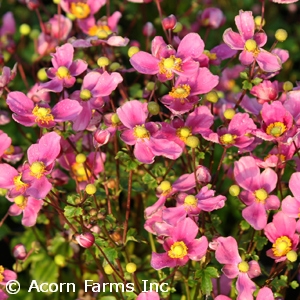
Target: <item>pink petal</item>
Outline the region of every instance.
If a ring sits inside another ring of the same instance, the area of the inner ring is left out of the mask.
[[[269,52],[265,51],[263,51],[262,48],[256,58],[256,60],[261,69],[266,72],[274,72],[278,71],[282,68],[282,64],[278,56]]]
[[[159,294],[157,292],[147,291],[149,292],[144,292],[140,293],[136,299],[137,300],[160,300]],[[144,0],[139,0],[142,1]]]
[[[134,150],[134,156],[141,162],[147,164],[152,164],[154,161],[155,156],[148,145],[143,141],[141,141],[137,140]]]
[[[68,99],[64,99],[59,102],[53,107],[52,112],[53,115],[56,122],[62,122],[72,120],[77,117],[82,110],[82,106],[80,105],[78,101]]]
[[[68,69],[72,62],[74,53],[74,49],[72,45],[69,43],[67,43],[60,47],[56,47],[56,53],[52,54],[52,64],[55,69],[58,69],[61,65],[67,67]]]
[[[177,259],[174,259],[170,257],[169,256],[167,253],[157,253],[153,252],[152,254],[151,261],[151,267],[157,270],[162,269],[167,267],[172,268],[174,268],[176,265],[177,267]]]
[[[249,265],[249,269],[247,273],[250,278],[254,278],[259,276],[261,275],[261,271],[260,266],[258,262],[254,260],[253,260],[248,263]]]
[[[255,283],[250,279],[246,273],[240,273],[237,280],[236,285],[236,287],[238,291],[238,295],[237,300],[242,300],[246,299],[249,300],[253,300],[253,296],[252,295],[253,293],[256,289]]]
[[[82,110],[79,114],[73,121],[73,130],[77,131],[81,131],[86,129],[88,126],[91,120],[92,116],[92,110],[89,104],[90,103],[83,102],[82,104],[81,102]]]
[[[267,168],[260,174],[260,178],[259,179],[261,188],[265,189],[266,192],[269,193],[273,191],[276,187],[277,181],[277,176],[276,172],[269,168]]]
[[[151,149],[151,150],[155,156],[163,156],[173,160],[177,159],[182,153],[182,149],[178,144],[173,141],[172,141],[165,139],[159,139],[151,138],[149,144],[148,144]]]
[[[253,63],[254,59],[254,56],[252,52],[245,50],[244,50],[240,53],[239,57],[239,61],[240,60],[242,64],[247,66]]]
[[[187,218],[182,221],[177,223],[177,226],[175,227],[174,228],[172,236],[175,241],[182,241],[186,244],[188,244],[194,240],[198,232],[198,227],[195,222],[191,219],[189,218]]]
[[[240,50],[244,49],[245,42],[241,36],[241,35],[231,30],[233,29],[230,28],[228,29],[226,29],[223,35],[223,40],[231,49],[236,50]]]
[[[135,145],[137,140],[137,139],[134,135],[134,131],[131,129],[127,130],[126,130],[122,132],[120,136],[121,140],[123,140],[126,144],[131,145]]]
[[[197,58],[203,53],[204,49],[204,43],[199,34],[195,33],[189,33],[182,39],[178,47],[177,54],[177,56],[185,60],[189,58],[195,59]]]
[[[213,122],[213,116],[207,106],[200,106],[200,107],[196,107],[193,112],[188,115],[185,125],[192,128],[192,132],[193,134],[200,133],[200,134],[205,131],[212,126]]]
[[[253,121],[249,116],[247,113],[236,113],[233,118],[230,122],[228,128],[228,130],[230,133],[231,134],[240,136],[245,134],[247,130],[252,130],[257,128]]]
[[[22,224],[25,226],[30,227],[35,225],[38,214],[38,213],[42,207],[43,203],[43,201],[39,200],[30,197],[29,196],[27,205],[23,213]]]
[[[257,203],[255,200],[251,205],[242,210],[242,214],[244,219],[256,230],[263,230],[267,223],[267,214],[263,203]]]
[[[0,147],[0,158],[4,153],[10,146],[12,141],[10,137],[5,133],[0,130],[0,138],[1,142]]]
[[[256,42],[258,46],[258,47],[262,47],[266,44],[267,40],[267,35],[263,32],[258,32],[256,33],[255,33],[253,38]]]
[[[34,107],[34,104],[32,100],[30,99],[24,94],[20,92],[16,91],[17,92],[11,92],[8,94],[6,102],[10,109],[15,113],[19,115],[26,115],[31,113]]]
[[[96,85],[94,89],[93,90],[93,97],[102,97],[107,96],[111,94],[113,90],[115,90],[119,83],[123,82],[123,78],[119,73],[115,72],[114,72],[110,74],[105,71],[104,73],[100,75]]]
[[[289,183],[289,187],[294,196],[295,197],[300,200],[300,172],[295,172],[297,173],[293,173],[290,179]]]
[[[129,39],[125,37],[124,39],[122,36],[112,36],[110,37],[109,37],[107,41],[106,41],[108,45],[116,47],[122,47],[127,46],[128,42],[129,44]]]
[[[241,35],[245,42],[246,41],[249,39],[252,39],[254,35],[255,25],[253,16],[251,11],[247,11],[245,12],[241,10],[239,12],[239,15],[235,17],[235,22],[240,34],[242,34]]]
[[[200,260],[204,257],[208,248],[208,242],[206,237],[204,236],[203,236],[199,239],[197,239],[188,245],[188,255],[191,260],[199,261]]]
[[[279,209],[280,205],[280,201],[278,197],[274,195],[270,195],[267,199],[265,205],[266,210],[275,210]]]
[[[37,199],[44,199],[50,191],[52,187],[52,185],[47,179],[45,176],[40,177],[42,178],[32,181],[32,182],[30,186],[26,191],[27,194]]]
[[[260,289],[257,295],[257,296],[256,300],[274,300],[274,296],[271,289],[267,287],[264,287]]]
[[[77,76],[84,72],[87,68],[88,64],[84,61],[80,59],[79,59],[72,62],[69,68],[70,74],[72,76]]]
[[[240,262],[241,262],[241,258],[238,252],[238,246],[236,240],[232,237],[230,236],[225,238],[220,236],[217,240],[218,244],[215,254],[217,261],[222,264],[236,264]]]
[[[9,215],[12,216],[16,216],[20,215],[23,211],[20,207],[15,204],[11,205],[8,211]]]
[[[282,202],[282,211],[287,215],[290,217],[294,218],[298,218],[299,217],[300,205],[300,201],[290,196],[287,196]]]
[[[222,271],[226,277],[232,279],[232,278],[236,278],[238,276],[239,272],[239,270],[237,264],[225,264],[223,268],[222,267]]]
[[[159,60],[147,52],[139,51],[130,58],[130,62],[131,64],[139,73],[153,75],[157,74],[159,71]]]
[[[63,80],[62,80],[57,77],[55,77],[55,78],[45,83],[41,84],[40,85],[40,89],[44,92],[50,91],[53,92],[58,93],[62,91],[64,86],[63,83],[64,83]]]
[[[4,163],[2,164],[0,164],[0,188],[7,189],[9,189],[14,186],[14,183],[13,178],[19,174],[17,170],[8,164]]]

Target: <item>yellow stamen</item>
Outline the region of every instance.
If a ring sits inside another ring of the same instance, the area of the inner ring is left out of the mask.
[[[39,161],[35,162],[30,166],[30,175],[38,179],[42,177],[44,175],[45,171],[45,166],[43,162]]]
[[[57,71],[56,74],[56,75],[59,79],[70,78],[70,73],[68,68],[64,66],[60,66]]]
[[[232,135],[228,133],[223,135],[220,138],[220,142],[225,145],[230,145],[235,143],[235,140],[237,136],[236,135]]]
[[[286,255],[288,252],[292,250],[292,243],[290,239],[286,236],[282,236],[282,237],[277,238],[275,242],[272,246],[273,252],[274,255],[279,257],[282,256]]]
[[[5,270],[3,266],[1,264],[0,267],[0,281],[1,283],[4,279],[4,278],[3,274]]]
[[[51,113],[51,109],[49,108],[40,107],[37,105],[33,108],[32,114],[36,116],[35,122],[37,123],[39,122],[48,124],[49,122],[54,121],[54,118],[52,114]]]
[[[21,174],[19,175],[14,177],[13,180],[15,187],[17,191],[22,190],[20,189],[25,190],[28,186],[29,185],[21,181],[22,176]]]
[[[176,131],[177,136],[183,141],[186,142],[187,138],[192,135],[191,129],[188,127],[180,127],[182,128],[178,128]]]
[[[182,61],[181,59],[176,57],[173,55],[172,55],[168,58],[162,58],[159,63],[159,74],[163,74],[168,78],[172,78],[173,74],[173,70],[175,70],[181,72],[182,72],[181,65],[182,65]]]
[[[282,135],[287,129],[285,125],[281,122],[276,122],[269,124],[269,125],[266,130],[266,133],[275,137],[278,137]]]
[[[254,193],[256,200],[259,203],[265,203],[265,201],[268,197],[268,193],[262,188],[257,190]]]
[[[242,261],[242,262],[238,264],[238,268],[240,272],[245,273],[247,273],[249,270],[249,265],[246,261]]]
[[[20,195],[15,198],[14,199],[15,204],[21,209],[24,210],[26,208],[27,202],[27,198],[26,198],[22,195]]]
[[[74,3],[75,2],[71,3],[70,11],[76,18],[81,19],[86,18],[90,13],[90,6],[89,8],[88,4],[80,2]]]
[[[189,206],[196,207],[198,202],[196,197],[193,195],[190,195],[186,196],[184,200],[184,204],[185,206]]]
[[[82,89],[80,93],[80,97],[83,101],[87,101],[92,97],[92,93],[87,89],[84,89],[83,90]]]
[[[91,36],[96,36],[101,39],[104,39],[108,37],[112,32],[109,26],[105,25],[94,25],[88,30],[88,34]]]
[[[169,96],[173,97],[174,98],[183,99],[187,98],[190,94],[191,87],[189,85],[185,84],[184,85],[180,85],[177,87],[173,87],[171,92],[169,92]]]
[[[168,252],[169,257],[179,259],[177,258],[182,258],[186,256],[188,248],[187,247],[183,241],[179,241],[181,242],[176,242],[172,245],[170,250]]]
[[[216,53],[211,53],[210,51],[206,50],[205,49],[203,53],[211,60],[216,60],[217,58],[217,57]]]
[[[85,170],[83,163],[78,163],[76,162],[72,164],[71,168],[73,173],[76,177],[76,179],[78,182],[87,181],[91,174],[91,172],[86,168]]]
[[[13,145],[10,145],[8,149],[5,150],[4,154],[6,155],[10,155],[14,153],[14,149],[15,150]]]
[[[137,138],[145,138],[149,139],[150,138],[150,134],[148,130],[146,129],[144,125],[137,125],[136,127],[135,125],[134,132],[134,136]]]

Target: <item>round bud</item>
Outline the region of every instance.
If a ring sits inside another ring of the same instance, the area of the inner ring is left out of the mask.
[[[159,187],[163,192],[168,191],[172,187],[170,182],[168,181],[162,181],[160,185],[159,186]]]
[[[282,42],[286,40],[288,36],[288,34],[286,30],[282,29],[278,29],[275,33],[275,39],[276,37],[277,41]]]
[[[110,71],[114,71],[118,70],[121,66],[118,62],[114,62],[110,65],[110,69],[109,67]]]
[[[148,103],[147,107],[150,114],[154,115],[158,115],[160,111],[160,107],[159,104],[153,101],[152,101]]]
[[[24,24],[20,25],[20,26],[19,30],[21,34],[22,35],[28,35],[30,33],[31,29],[31,27],[27,24]]]
[[[96,193],[96,189],[97,190],[95,185],[93,184],[88,184],[85,189],[86,193],[89,195],[93,195]]]
[[[54,260],[55,264],[59,266],[60,267],[64,267],[66,264],[66,260],[64,256],[60,254],[56,254],[58,255],[55,255]]]
[[[172,13],[171,15],[167,17],[162,20],[162,25],[166,30],[173,29],[176,25],[177,21],[175,16]]]
[[[61,0],[53,0],[53,3],[58,5],[59,3],[60,5]]]
[[[292,90],[293,88],[293,83],[289,81],[285,81],[287,82],[284,82],[283,86],[283,90],[286,92],[288,92]]]
[[[106,57],[100,57],[99,59],[98,57],[97,63],[99,67],[104,67],[109,65],[110,63],[109,59]]]
[[[183,25],[179,22],[178,21],[172,31],[175,33],[179,33],[183,28]]]
[[[14,272],[15,271],[17,273],[24,271],[23,270],[22,264],[18,263],[15,263],[15,265],[14,263],[12,268]]]
[[[37,241],[33,241],[31,244],[32,249],[37,252],[38,251],[41,249],[41,246],[39,242]]]
[[[126,271],[129,273],[134,273],[136,271],[137,267],[135,263],[128,263],[126,266]]]
[[[85,248],[89,248],[94,245],[95,239],[95,238],[93,234],[89,232],[86,232],[82,234],[76,234],[75,238],[79,245]]]
[[[258,27],[260,27],[261,23],[262,21],[262,27],[265,25],[265,19],[263,19],[263,22],[262,19],[262,17],[260,16],[256,16],[254,20],[255,21],[255,25]]]
[[[293,250],[289,251],[286,255],[287,259],[291,262],[295,262],[297,259],[297,255],[296,251]]]
[[[109,179],[107,183],[107,187],[110,189],[115,189],[116,187],[116,180],[114,179]]]
[[[0,196],[5,196],[7,193],[7,189],[0,188]]]
[[[138,47],[134,46],[133,46],[129,48],[128,51],[128,55],[130,58],[135,54],[139,52],[140,50]]]
[[[97,209],[93,208],[92,207],[89,211],[89,215],[92,216],[92,217],[97,215],[98,213]]]
[[[46,70],[45,68],[41,68],[37,73],[37,76],[40,81],[46,81],[48,78],[46,71]]]
[[[231,185],[229,189],[229,193],[230,195],[235,197],[239,195],[240,191],[240,187],[237,185]]]
[[[231,120],[234,116],[235,114],[235,110],[231,108],[229,108],[224,111],[224,116],[227,120]]]
[[[39,37],[40,33],[41,32],[37,29],[32,29],[30,33],[30,38],[33,39],[37,39]]]
[[[205,99],[210,102],[213,103],[217,103],[219,99],[217,92],[213,91],[209,92],[207,95],[206,93]]]
[[[198,137],[194,136],[189,136],[186,140],[186,145],[192,148],[194,148],[198,147],[198,146],[200,143],[200,141]]]
[[[76,16],[70,13],[67,13],[66,15],[68,19],[70,19],[72,21],[76,20]]]
[[[114,271],[112,267],[108,264],[104,267],[104,272],[108,275],[110,275],[114,273]]]
[[[147,37],[151,37],[153,34],[154,36],[156,31],[152,23],[151,22],[147,22],[144,26],[142,31],[143,35]]]
[[[25,246],[22,244],[17,244],[13,249],[13,255],[16,259],[20,260],[24,260],[26,258],[27,254]]]
[[[85,162],[87,158],[85,154],[81,153],[80,153],[76,155],[76,162],[79,163],[84,163]]]
[[[153,91],[155,87],[155,82],[149,81],[146,86],[146,89],[149,91]]]

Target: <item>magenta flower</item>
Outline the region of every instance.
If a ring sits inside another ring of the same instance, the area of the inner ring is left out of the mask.
[[[77,76],[84,72],[87,68],[87,63],[80,59],[73,61],[74,51],[74,47],[69,43],[67,43],[62,46],[56,48],[56,53],[50,55],[53,57],[51,61],[53,66],[47,70],[47,75],[51,80],[47,82],[40,85],[41,89],[48,91],[56,92],[56,93],[60,92],[65,88],[69,88],[73,86],[76,80],[75,76]]]
[[[277,178],[277,174],[272,169],[268,168],[261,173],[258,166],[257,166],[253,157],[247,156],[249,157],[243,157],[237,162],[235,162],[234,171],[234,176],[237,183],[240,186],[244,189],[239,196],[242,201],[248,206],[242,210],[242,214],[245,219],[251,226],[257,230],[263,229],[267,223],[267,214],[266,210],[274,210],[279,208],[280,202],[277,196],[269,194],[276,188]]]
[[[264,80],[263,82],[253,87],[250,92],[253,95],[258,98],[258,102],[262,104],[265,102],[270,102],[275,100],[278,99],[279,90],[278,81],[276,81],[272,82],[268,80]]]
[[[211,28],[216,29],[220,27],[225,23],[226,19],[223,13],[219,8],[214,7],[211,7],[204,9],[200,17],[201,24],[206,27],[210,27]]]
[[[271,243],[273,243],[272,248],[266,252],[267,256],[271,257],[271,258],[275,259],[275,262],[280,262],[286,260],[286,255],[291,251],[297,251],[297,247],[299,242],[299,235],[295,233],[296,229],[296,222],[294,218],[291,218],[284,213],[285,212],[280,211],[275,215],[273,217],[273,221],[265,226],[264,233]]]
[[[60,145],[60,141],[61,137],[55,132],[50,132],[42,136],[37,144],[32,144],[28,149],[27,153],[28,159],[28,163],[24,167],[22,177],[25,183],[29,183],[30,185],[26,191],[26,194],[38,199],[43,199],[48,194],[52,187],[52,185],[47,179],[46,175],[50,174],[54,166],[55,161],[59,154],[61,149]]]
[[[182,151],[181,147],[174,142],[163,138],[156,138],[155,133],[159,131],[159,127],[156,123],[152,122],[145,123],[148,115],[147,104],[144,104],[136,100],[127,102],[117,109],[117,113],[120,120],[127,129],[121,133],[121,138],[127,145],[135,145],[134,152],[135,157],[142,163],[150,164],[154,162],[155,156],[163,156],[172,159],[177,159],[181,155]]]
[[[195,104],[199,101],[199,95],[207,93],[213,89],[217,85],[219,81],[219,77],[213,74],[206,68],[199,68],[197,73],[190,77],[180,76],[176,81],[174,86],[168,95],[162,97],[161,101],[172,113],[176,115],[180,115],[185,113],[191,110]]]
[[[162,37],[158,36],[153,39],[152,44],[152,55],[144,51],[140,51],[132,56],[130,60],[132,65],[139,73],[153,75],[157,74],[159,81],[164,81],[172,79],[175,74],[182,76],[191,76],[198,71],[199,64],[193,60],[200,57],[204,49],[204,43],[199,35],[195,33],[188,33],[181,41],[176,52],[174,49],[167,46]]]
[[[42,208],[43,202],[42,200],[39,200],[32,197],[26,197],[22,195],[20,195],[13,199],[14,204],[10,207],[8,212],[10,216],[17,216],[23,213],[22,221],[22,225],[29,227],[33,226],[37,223],[36,222],[40,209]]]
[[[167,238],[164,242],[163,247],[166,252],[164,253],[158,253],[152,252],[151,265],[156,270],[168,267],[172,268],[178,266],[182,266],[186,264],[190,259],[192,260],[199,261],[206,253],[208,246],[208,242],[206,237],[204,236],[198,239],[194,239],[197,235],[198,231],[198,227],[192,219],[187,218],[182,221],[177,223],[177,226],[172,229],[171,236]]]
[[[239,33],[234,32],[231,28],[224,31],[223,38],[224,42],[231,48],[235,50],[242,50],[239,58],[242,64],[249,65],[256,61],[261,69],[266,72],[273,72],[277,71],[281,69],[281,62],[278,56],[275,55],[266,51],[261,48],[266,44],[267,40],[267,35],[263,32],[259,32],[255,33],[255,24],[253,16],[251,11],[245,11],[240,10],[239,15],[235,17],[235,22],[238,29]]]
[[[293,118],[289,111],[283,106],[281,102],[275,101],[270,104],[264,102],[261,114],[263,122],[261,129],[253,130],[253,134],[262,139],[267,141],[282,140],[287,137],[289,131],[292,127],[293,123]]]
[[[144,292],[140,293],[136,299],[137,300],[160,300],[159,294],[157,292],[147,291],[149,292]],[[127,0],[131,2],[135,2],[137,1],[133,1]]]
[[[52,108],[46,103],[40,103],[36,104],[24,94],[16,91],[17,92],[9,92],[7,99],[7,103],[9,107],[14,113],[12,116],[15,121],[25,126],[30,127],[36,124],[40,127],[46,128],[50,128],[55,126],[57,122],[62,122],[72,120],[76,118],[81,112],[82,108],[78,102],[73,100],[67,99],[62,100],[59,102]]]
[[[71,94],[70,98],[78,101],[82,109],[80,113],[76,118],[73,123],[73,130],[78,131],[85,130],[89,124],[91,120],[92,116],[92,110],[101,108],[104,104],[102,98],[111,94],[113,90],[115,90],[119,83],[123,81],[122,77],[119,73],[115,72],[110,74],[105,71],[103,74],[96,72],[91,72],[86,75],[83,80],[81,91],[76,91]]]
[[[4,287],[6,283],[11,280],[16,280],[17,278],[17,274],[14,272],[10,270],[5,270],[3,266],[1,264],[0,266],[0,285],[4,285]]]
[[[217,240],[217,246],[215,254],[216,260],[220,263],[225,265],[222,269],[223,273],[229,278],[237,278],[236,286],[238,293],[237,300],[252,300],[253,298],[252,294],[256,289],[255,283],[250,279],[260,275],[261,271],[258,262],[253,260],[249,262],[243,261],[238,252],[238,246],[236,240],[230,236],[226,238],[220,236]]]
[[[299,127],[300,123],[300,90],[293,90],[295,91],[288,92],[287,95],[286,99],[283,105],[286,110],[292,115],[297,126],[298,125]]]
[[[0,77],[0,97],[1,97],[6,86],[15,78],[17,70],[17,64],[15,64],[12,70],[8,67],[4,66],[2,71],[2,75]]]
[[[271,289],[267,287],[264,287],[260,289],[257,295],[257,296],[256,300],[274,300],[274,296]]]
[[[289,183],[289,187],[294,197],[290,196],[287,196],[282,202],[282,211],[288,216],[292,218],[298,219],[299,218],[300,206],[300,189],[299,185],[300,179],[300,172],[295,172],[297,173],[293,173],[290,179]],[[297,223],[297,231],[300,232],[300,220],[298,220]]]
[[[11,141],[12,141],[10,137],[5,133],[1,130],[0,131],[0,138],[1,142],[0,147],[0,159],[5,153],[7,149],[8,151],[8,149],[11,145]]]

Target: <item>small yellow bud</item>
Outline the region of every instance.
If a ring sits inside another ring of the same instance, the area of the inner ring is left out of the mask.
[[[114,62],[110,65],[110,69],[109,67],[110,71],[114,71],[118,70],[121,66],[118,62]]]
[[[48,78],[46,71],[46,70],[45,68],[41,68],[37,73],[37,76],[40,81],[46,81]]]
[[[283,90],[286,92],[288,92],[292,90],[293,88],[293,83],[289,81],[285,81],[287,82],[284,82],[283,86]]]
[[[229,189],[229,193],[230,195],[235,197],[239,195],[240,191],[240,187],[237,185],[231,185]]]
[[[77,154],[76,157],[76,162],[79,163],[84,163],[86,160],[87,159],[85,154],[81,153],[79,154]]]
[[[160,189],[164,192],[169,190],[172,187],[170,182],[168,181],[162,181],[160,185],[159,184]]]
[[[231,108],[227,109],[224,111],[224,116],[227,120],[231,120],[234,116],[235,114],[235,110]]]
[[[104,267],[104,272],[108,275],[110,275],[114,273],[114,271],[112,267],[108,264]]]
[[[136,271],[137,267],[135,263],[128,263],[126,266],[126,271],[129,273],[134,273]]]
[[[217,103],[219,99],[218,94],[214,91],[209,92],[207,95],[206,93],[205,99],[210,102],[213,103]]]
[[[178,33],[182,30],[183,26],[180,22],[177,22],[175,26],[172,31],[175,33]]]
[[[93,184],[88,184],[85,189],[85,190],[88,195],[92,195],[96,193],[96,189],[97,190],[95,185]]]
[[[100,67],[104,67],[109,65],[110,63],[109,59],[106,57],[100,57],[97,61],[98,66]]]
[[[289,251],[286,255],[287,259],[291,262],[295,262],[297,259],[297,253],[293,250]]]
[[[28,35],[30,33],[31,29],[31,27],[27,24],[22,24],[19,29],[21,34],[24,35]]]
[[[139,52],[140,50],[138,47],[134,46],[133,46],[129,48],[128,51],[128,55],[130,58],[135,54]]]
[[[70,19],[72,21],[76,20],[76,16],[70,13],[67,13],[66,15],[68,19]]]
[[[256,16],[254,20],[255,21],[255,25],[258,27],[260,27],[261,23],[261,21],[262,21],[262,28],[265,24],[265,19],[263,19],[263,22],[262,19],[262,17],[260,16]]]
[[[200,143],[200,141],[198,137],[194,136],[189,136],[186,140],[186,145],[192,148],[196,148]]]
[[[275,33],[275,39],[276,37],[277,41],[282,42],[286,40],[288,36],[288,34],[286,30],[282,29],[278,29]]]

